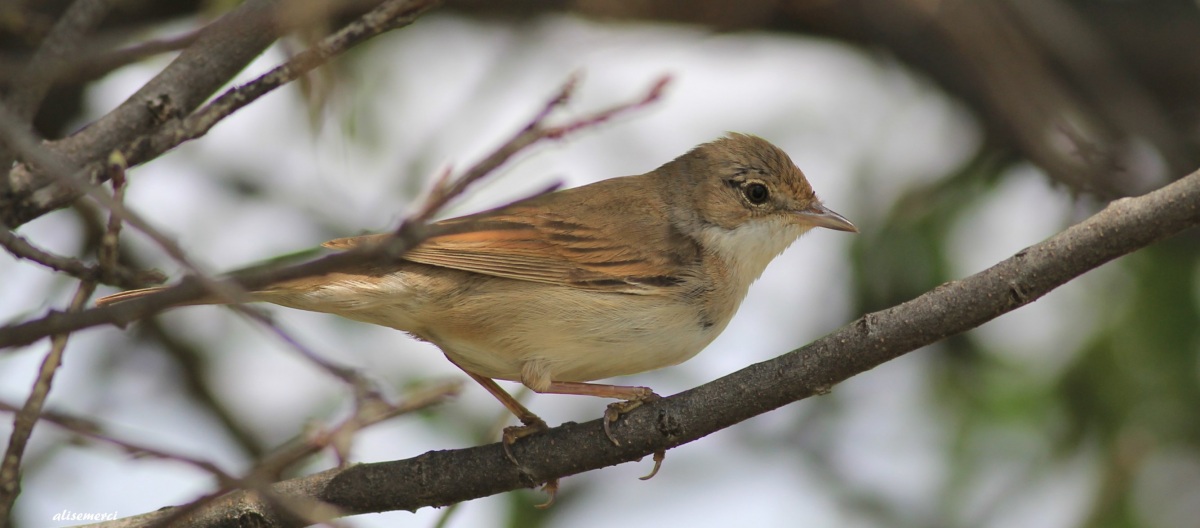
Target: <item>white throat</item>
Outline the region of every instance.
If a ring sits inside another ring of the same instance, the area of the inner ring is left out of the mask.
[[[751,283],[759,278],[769,263],[811,228],[784,221],[776,216],[749,222],[733,229],[726,229],[716,226],[708,226],[699,231],[699,237],[706,249],[716,254],[726,265],[731,274],[730,279],[744,296]]]

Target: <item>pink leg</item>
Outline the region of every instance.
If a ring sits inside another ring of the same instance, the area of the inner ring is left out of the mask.
[[[657,399],[657,395],[648,387],[612,385],[574,382],[564,382],[556,381],[551,383],[549,388],[537,392],[541,393],[556,394],[581,395],[617,399],[631,401],[637,400],[646,401]]]
[[[478,383],[520,420],[523,425],[519,427],[508,427],[504,429],[502,445],[506,457],[520,469],[521,465],[512,453],[509,447],[519,439],[549,429],[547,424],[499,386],[493,379],[472,373],[451,360],[461,370]],[[543,489],[549,496],[546,502],[535,506],[540,509],[547,509],[554,503],[558,487],[558,480],[554,479],[544,483]]]

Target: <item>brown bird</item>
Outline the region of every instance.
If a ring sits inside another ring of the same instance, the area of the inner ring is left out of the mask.
[[[673,366],[694,356],[722,332],[749,290],[771,260],[812,227],[857,232],[854,224],[822,205],[802,172],[781,149],[756,136],[732,134],[700,146],[646,174],[610,179],[525,200],[498,209],[437,222],[438,232],[393,263],[362,265],[319,276],[281,282],[250,294],[251,299],[299,309],[336,314],[350,319],[395,328],[437,345],[449,360],[482,385],[520,419],[525,427],[506,430],[506,445],[547,425],[492,380],[518,381],[538,393],[589,395],[623,400],[606,411],[605,428],[621,414],[656,396],[649,388],[588,382]],[[383,234],[337,239],[323,245],[333,249],[348,249],[389,236]],[[109,304],[153,293],[152,288],[119,293],[99,300],[97,304]]]

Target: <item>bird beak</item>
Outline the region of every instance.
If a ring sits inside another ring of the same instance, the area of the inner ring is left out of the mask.
[[[822,204],[816,203],[807,208],[796,212],[802,223],[815,227],[822,227],[830,229],[855,233],[859,231],[851,222],[841,215],[829,209]]]

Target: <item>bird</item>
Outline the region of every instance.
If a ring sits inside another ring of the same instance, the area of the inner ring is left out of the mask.
[[[430,236],[393,261],[356,263],[326,274],[281,281],[248,293],[248,299],[303,310],[335,314],[353,320],[398,329],[437,346],[449,360],[493,395],[521,421],[522,426],[505,429],[505,446],[548,426],[509,394],[493,380],[517,381],[537,393],[586,395],[620,400],[605,411],[604,432],[616,443],[608,426],[621,415],[659,396],[649,388],[594,382],[676,365],[695,356],[725,329],[749,291],[771,261],[811,228],[857,232],[855,225],[823,204],[800,169],[782,149],[755,135],[732,133],[700,145],[649,172],[551,192],[490,210],[433,223]],[[387,233],[334,239],[322,246],[342,251],[386,240]],[[162,287],[127,291],[97,300],[101,306],[153,294]],[[221,303],[216,297],[188,304]]]

